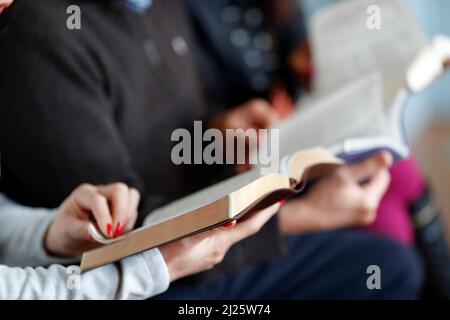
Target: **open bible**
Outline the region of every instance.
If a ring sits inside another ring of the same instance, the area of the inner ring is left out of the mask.
[[[347,85],[335,92],[301,107],[289,118],[278,125],[280,140],[280,155],[285,156],[296,150],[320,146],[327,148],[329,152],[350,162],[359,160],[381,149],[389,150],[397,160],[406,157],[409,151],[403,132],[400,119],[404,104],[400,104],[395,113],[387,113],[382,102],[382,84],[379,73],[374,73]]]
[[[335,91],[344,85],[354,82],[367,75],[375,72],[379,72],[382,80],[383,104],[387,109],[394,104],[400,89],[408,88],[407,79],[408,70],[421,51],[429,46],[429,42],[407,0],[346,0],[326,7],[313,16],[310,23],[312,48],[317,75],[314,80],[315,95],[322,96]],[[368,7],[375,7],[379,9],[379,29],[368,26]]]
[[[119,238],[111,240],[105,240],[95,228],[91,226],[91,233],[96,240],[105,245],[83,254],[81,268],[84,271],[117,261],[123,258],[163,244],[219,226],[233,220],[244,218],[255,211],[263,209],[301,191],[307,182],[328,174],[344,162],[320,147],[294,153],[276,173],[262,176],[258,169],[254,169],[172,203],[151,213],[144,226]]]
[[[348,161],[355,161],[381,149],[389,149],[397,160],[409,156],[409,147],[403,127],[403,115],[410,96],[419,93],[441,76],[449,65],[450,57],[450,39],[445,36],[438,36],[429,42],[406,0],[348,0],[331,5],[320,11],[312,18],[310,27],[314,62],[317,70],[312,94],[299,102],[296,112],[288,119],[279,124],[280,134],[280,155],[286,155],[300,149],[321,146]],[[380,29],[370,29],[367,25],[367,8],[374,5],[380,9],[381,19]]]

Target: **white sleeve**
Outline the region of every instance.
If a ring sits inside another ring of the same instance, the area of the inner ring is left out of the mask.
[[[80,287],[76,289],[77,275],[73,273],[75,269],[56,264],[47,268],[39,267],[33,268],[29,266],[48,265],[54,263],[69,263],[71,259],[61,259],[49,256],[44,249],[43,240],[48,227],[54,216],[55,211],[44,209],[37,209],[21,206],[14,203],[0,194],[0,299],[135,299],[146,298],[161,293],[169,287],[170,278],[167,266],[159,250],[155,249],[125,259],[116,264],[109,265],[81,274],[80,279]]]
[[[60,300],[67,299],[144,299],[161,293],[168,288],[170,279],[167,267],[161,254],[158,249],[153,249],[143,253],[127,258],[116,264],[109,265],[80,274],[75,273],[76,267],[64,267],[60,265],[53,265],[47,268],[33,268],[29,267],[25,268],[0,266],[0,300],[23,299],[45,299],[51,300],[56,299]]]
[[[43,241],[48,228],[56,213],[56,210],[52,210],[40,208],[31,208],[19,205],[4,196],[0,193],[0,263],[5,265],[14,266],[36,266],[49,265],[55,263],[62,264],[75,263],[79,261],[79,258],[74,258],[66,259],[49,256],[44,248]]]

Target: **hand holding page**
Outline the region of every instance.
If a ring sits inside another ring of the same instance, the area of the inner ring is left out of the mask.
[[[109,239],[104,237],[95,225],[91,222],[90,222],[87,227],[89,235],[96,241],[99,243],[104,244],[110,244],[121,240],[122,237],[118,237]]]

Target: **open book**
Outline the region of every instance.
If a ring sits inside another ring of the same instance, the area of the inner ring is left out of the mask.
[[[377,72],[347,85],[333,93],[301,107],[291,117],[279,124],[280,148],[281,157],[290,154],[296,150],[310,148],[318,145],[327,148],[331,153],[348,161],[358,160],[379,149],[386,149],[392,152],[396,159],[408,156],[408,151],[398,116],[386,113],[382,100],[382,86],[381,77]]]
[[[293,154],[278,173],[261,176],[257,169],[232,178],[182,199],[157,210],[150,214],[143,227],[114,240],[105,240],[92,226],[90,231],[94,238],[106,244],[98,248],[83,254],[81,268],[84,271],[117,261],[123,258],[166,243],[216,227],[249,214],[257,210],[263,209],[301,191],[306,182],[316,179],[329,173],[343,162],[322,148],[314,148]]]
[[[279,125],[280,133],[280,155],[286,155],[294,151],[315,146],[322,146],[348,161],[358,160],[380,149],[389,149],[397,160],[408,156],[409,150],[402,124],[402,116],[409,96],[420,92],[438,78],[447,69],[450,56],[450,39],[445,36],[438,36],[429,43],[406,0],[347,0],[327,7],[313,16],[310,27],[314,60],[317,71],[315,79],[313,95],[301,101],[295,114]],[[380,7],[381,21],[380,29],[370,30],[367,26],[367,8],[373,5]]]
[[[312,47],[317,74],[314,80],[314,89],[317,95],[322,96],[339,89],[343,85],[353,82],[373,72],[380,72],[383,86],[383,104],[387,107],[394,105],[399,89],[407,87],[406,79],[407,71],[420,52],[428,46],[428,40],[414,14],[407,0],[346,0],[326,7],[313,16],[310,24]],[[367,8],[371,6],[377,6],[380,10],[380,29],[371,29],[366,25],[369,18]]]

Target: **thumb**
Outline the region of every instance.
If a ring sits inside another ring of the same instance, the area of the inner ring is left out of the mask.
[[[389,185],[390,181],[390,175],[388,169],[382,169],[376,174],[372,177],[368,183],[363,186],[363,188],[366,192],[366,196],[374,202],[378,203],[384,195]]]
[[[80,241],[88,241],[95,242],[93,238],[90,234],[88,227],[90,222],[88,220],[78,219],[74,219],[74,221],[71,221],[69,225],[71,238],[76,239]]]
[[[348,165],[346,168],[350,177],[356,181],[361,181],[371,177],[377,174],[380,170],[389,168],[393,162],[393,158],[391,154],[387,151],[383,151],[362,161],[358,163]]]

